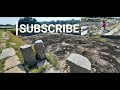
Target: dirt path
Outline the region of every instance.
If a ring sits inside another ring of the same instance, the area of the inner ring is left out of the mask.
[[[116,27],[116,28],[107,33],[103,34],[106,35],[114,35],[118,32],[119,32],[120,27]]]

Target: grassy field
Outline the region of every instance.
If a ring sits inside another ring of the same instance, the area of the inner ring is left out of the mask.
[[[2,30],[0,30],[0,43],[2,39],[2,35],[4,31]]]
[[[16,51],[16,52],[19,57],[21,62],[23,61],[22,55],[20,51],[20,46],[25,45],[23,44],[27,44],[19,37],[14,35],[12,31],[0,30],[0,40],[1,44],[2,42],[6,43],[6,47],[5,48],[13,47]],[[6,33],[9,37],[9,40],[2,40],[2,35],[5,31]],[[15,45],[12,45],[12,43],[15,43]],[[13,29],[13,31],[14,31],[14,30]]]

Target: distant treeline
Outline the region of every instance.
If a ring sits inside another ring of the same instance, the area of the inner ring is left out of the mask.
[[[70,19],[72,20],[61,21],[63,20],[52,21],[46,22],[48,21],[38,22],[41,24],[80,24],[80,20]]]
[[[65,21],[61,20],[53,21],[55,20],[51,21],[46,21],[38,22],[35,18],[29,17],[23,17],[25,18],[20,18],[18,22],[18,26],[21,24],[80,24],[80,20],[70,19],[72,20],[67,20]]]
[[[29,17],[22,17],[24,18],[20,18],[18,21],[18,26],[21,24],[41,24],[39,25],[44,24],[49,24],[47,25],[52,24],[62,24],[60,25],[65,24],[80,24],[80,20],[70,19],[72,20],[64,20],[66,21],[61,20],[53,21],[55,20],[51,21],[41,21],[41,22],[36,20],[35,18]],[[0,28],[11,28],[15,27],[15,25],[7,24],[6,25],[0,24]]]
[[[0,24],[0,26],[14,26],[10,24],[2,25],[4,24]]]
[[[83,17],[81,20],[81,22],[101,22],[103,20],[110,19],[114,19],[111,17]]]
[[[15,28],[15,25],[12,25],[8,24],[4,25],[0,24],[0,29],[11,29]]]

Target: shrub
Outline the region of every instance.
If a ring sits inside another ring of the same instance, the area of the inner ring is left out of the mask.
[[[4,68],[5,59],[1,59],[3,60],[0,60],[0,72],[4,72],[3,68]]]

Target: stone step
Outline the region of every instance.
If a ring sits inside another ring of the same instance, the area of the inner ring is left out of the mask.
[[[4,72],[5,73],[26,73],[26,72],[23,67],[23,66],[19,64],[19,65],[16,66]]]
[[[10,57],[15,55],[16,53],[14,49],[10,47],[10,48],[3,49],[1,54],[0,55],[0,59],[2,59]]]
[[[18,56],[17,55],[7,58],[4,65],[5,65],[4,70],[6,70],[11,68],[21,63],[19,60]]]

